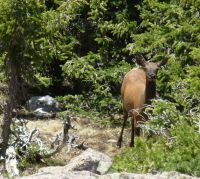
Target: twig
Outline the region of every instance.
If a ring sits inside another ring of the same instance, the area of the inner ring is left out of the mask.
[[[68,132],[71,127],[71,118],[68,116],[64,122],[63,131],[63,138],[61,144],[56,147],[56,149],[55,149],[51,152],[44,155],[43,157],[47,158],[52,156],[61,151],[64,146],[66,145],[68,138],[69,140],[68,133]],[[58,135],[56,139],[51,145],[51,146],[55,146],[54,145],[56,141],[56,140],[60,139],[58,137]]]
[[[29,136],[28,143],[30,143],[34,134],[38,131],[36,128],[33,130],[32,130]]]

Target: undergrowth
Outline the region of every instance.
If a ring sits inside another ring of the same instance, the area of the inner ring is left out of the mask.
[[[95,102],[90,99],[89,99],[83,95],[68,95],[64,96],[61,96],[56,98],[57,100],[63,104],[65,110],[62,112],[58,113],[58,116],[63,118],[63,117],[68,115],[73,116],[75,116],[83,118],[91,119],[91,122],[95,122],[97,124],[101,126],[107,126],[120,125],[122,120],[118,119],[121,118],[120,113],[121,106],[120,101],[120,99],[118,103],[114,103],[113,105],[113,109],[109,109],[112,108],[111,101],[108,103],[104,102],[103,106],[105,106],[103,110],[98,109],[104,107],[99,107],[99,105],[97,101],[95,104]],[[114,102],[117,99],[113,99]],[[107,107],[105,107],[106,105],[107,103]],[[115,110],[115,112],[112,111]]]
[[[127,148],[123,150],[120,154],[115,156],[113,160],[113,164],[112,169],[114,171],[121,171],[141,173],[151,172],[170,171],[177,171],[179,172],[197,176],[200,176],[200,136],[194,129],[186,124],[179,127],[174,131],[172,132],[176,137],[169,139],[160,136],[160,137],[155,140],[151,139],[147,141],[141,138],[137,138],[134,148]]]

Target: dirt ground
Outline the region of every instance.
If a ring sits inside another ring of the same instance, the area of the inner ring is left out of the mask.
[[[76,120],[72,122],[72,126],[73,124],[75,129],[70,129],[68,134],[76,136],[76,139],[78,143],[82,143],[84,140],[84,143],[87,147],[95,149],[104,153],[105,153],[111,157],[119,152],[120,152],[120,150],[116,148],[116,143],[119,133],[121,129],[121,126],[113,127],[107,127],[101,128],[96,125],[89,120],[87,119],[83,119],[77,118]],[[46,143],[51,143],[51,139],[61,132],[62,132],[63,128],[63,121],[58,119],[50,119],[46,120],[43,120],[29,121],[27,125],[28,129],[31,130],[35,128],[39,129],[40,133],[40,135],[45,144]],[[82,152],[81,150],[72,148],[71,149],[66,145],[67,146],[63,148],[61,152],[57,154],[54,158],[59,160],[67,164],[68,161]],[[129,141],[127,140],[130,134],[130,129],[128,128],[126,129],[125,130],[124,137],[123,146],[127,146]]]

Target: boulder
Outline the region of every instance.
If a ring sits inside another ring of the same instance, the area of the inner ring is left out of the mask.
[[[56,169],[62,172],[75,171],[89,171],[96,174],[100,174],[100,175],[104,174],[108,171],[112,164],[112,161],[110,157],[105,154],[89,148],[90,149],[88,149],[78,156],[72,159],[71,160],[66,166],[58,168]],[[39,170],[41,172],[46,172],[54,170],[56,168],[50,167],[46,167]]]
[[[9,177],[17,176],[19,175],[19,171],[17,167],[17,162],[18,164],[16,157],[16,152],[14,147],[13,146],[9,146],[6,151],[6,163],[5,161],[6,170],[9,174]]]
[[[180,172],[171,171],[170,172],[166,172],[154,174],[151,173],[143,174],[128,173],[124,172],[119,173],[115,173],[104,175],[98,178],[103,179],[196,179],[199,177],[195,177],[184,174],[178,173]]]
[[[34,111],[38,109],[41,109],[46,112],[55,112],[59,111],[59,103],[52,97],[48,95],[44,96],[37,96],[31,97],[31,98],[28,102],[28,107],[30,111]]]
[[[28,102],[28,108],[31,113],[32,111],[33,116],[40,118],[56,117],[55,116],[55,112],[59,111],[60,110],[59,105],[59,103],[52,97],[48,95],[44,96],[35,96],[31,98]]]
[[[20,177],[15,177],[18,179],[53,179],[57,178],[62,179],[172,179],[176,178],[181,179],[196,179],[199,177],[195,177],[173,171],[169,172],[165,172],[153,174],[154,173],[141,174],[129,173],[125,172],[117,173],[113,173],[105,174],[109,169],[111,166],[112,162],[110,157],[105,154],[102,153],[89,148],[90,149],[88,149],[78,156],[74,158],[65,166],[59,166],[45,167],[40,169],[39,172],[33,175]]]
[[[35,174],[30,176],[18,177],[18,179],[97,179],[98,177],[98,175],[88,171],[76,171],[64,173],[54,172],[56,171],[52,172],[54,171],[51,171],[47,172],[43,172]]]
[[[34,117],[41,118],[51,118],[55,117],[55,113],[47,112],[42,109],[43,108],[39,108],[34,111],[32,112],[34,113],[32,113]]]
[[[48,170],[50,171],[42,172],[30,176],[18,177],[16,178],[23,179],[53,179],[57,178],[62,179],[198,179],[198,177],[188,176],[190,175],[182,174],[177,172],[171,171],[173,172],[165,172],[157,174],[153,175],[155,174],[146,173],[148,174],[140,174],[121,172],[123,173],[116,173],[101,175],[95,174],[91,172],[87,171],[72,171],[64,172],[53,170]]]

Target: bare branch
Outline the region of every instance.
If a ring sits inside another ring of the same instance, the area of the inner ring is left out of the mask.
[[[34,134],[38,131],[36,128],[32,130],[29,136],[28,142],[30,143]]]

